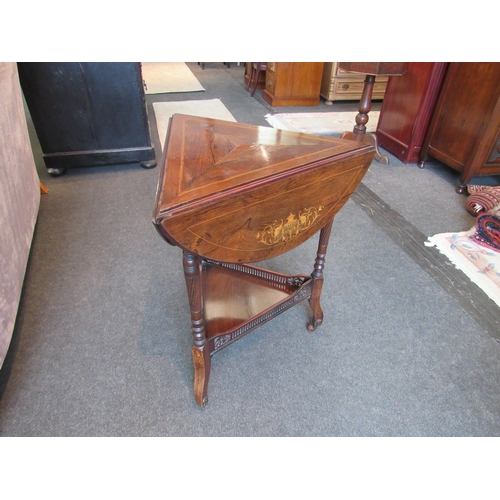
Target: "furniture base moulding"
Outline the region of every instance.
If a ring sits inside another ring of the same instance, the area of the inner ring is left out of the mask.
[[[307,98],[301,97],[276,97],[271,94],[266,90],[263,89],[262,96],[265,101],[272,106],[276,107],[299,106],[318,106],[320,102],[320,97],[311,97]]]

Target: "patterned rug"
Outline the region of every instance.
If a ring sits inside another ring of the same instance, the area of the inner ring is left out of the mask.
[[[146,94],[194,92],[205,90],[192,72],[186,64],[182,62],[178,63],[169,63],[147,62],[142,64],[142,76],[145,83],[145,90]]]
[[[478,214],[494,210],[498,207],[500,210],[500,187],[476,185],[468,185],[467,187],[469,195],[467,202],[467,209],[472,215],[477,216]]]
[[[476,228],[470,229],[472,230],[456,233],[446,233],[438,234],[429,238],[425,246],[434,246],[443,254],[459,269],[463,272],[500,307],[500,253],[483,245],[471,238]]]
[[[175,113],[191,115],[230,121],[237,121],[230,112],[219,99],[213,99],[209,100],[201,100],[162,102],[155,102],[153,105],[159,137],[161,143],[162,151],[164,148],[164,143],[169,124],[170,117]]]
[[[351,132],[356,123],[355,118],[358,112],[326,112],[324,113],[295,113],[267,115],[265,117],[269,124],[275,128],[313,134],[320,135],[327,135],[340,134],[347,131]],[[371,111],[369,114],[369,120],[366,126],[367,132],[372,133],[376,131],[380,111]]]

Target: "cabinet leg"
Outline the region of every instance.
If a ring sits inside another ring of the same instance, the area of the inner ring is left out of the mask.
[[[477,167],[474,165],[468,166],[470,165],[466,165],[465,169],[462,173],[459,180],[459,186],[455,189],[456,193],[461,194],[465,194],[469,193],[467,187],[471,180],[473,176],[469,172],[477,171]]]
[[[148,161],[144,161],[140,163],[140,166],[145,169],[150,169],[156,167],[157,163],[156,160],[150,160]]]
[[[206,341],[205,318],[204,320],[202,289],[202,259],[197,255],[185,251],[183,254],[183,262],[184,272],[191,314],[191,327],[193,338],[193,344],[192,351],[194,367],[194,392],[196,403],[200,406],[204,406],[208,403],[207,394],[207,390],[211,364],[210,363],[210,353]]]
[[[48,174],[53,177],[58,177],[63,175],[68,171],[64,168],[56,168],[48,167],[47,170]]]
[[[320,298],[323,285],[323,273],[327,249],[333,223],[333,219],[325,226],[324,226],[320,233],[318,248],[313,271],[311,276],[313,280],[311,295],[309,302],[313,315],[312,320],[307,327],[309,331],[313,331],[323,323],[323,311],[320,304]]]
[[[427,146],[424,151],[424,148],[420,153],[420,155],[418,164],[418,168],[422,169],[426,168],[425,167],[426,162],[430,160],[430,155],[426,152],[427,150]]]

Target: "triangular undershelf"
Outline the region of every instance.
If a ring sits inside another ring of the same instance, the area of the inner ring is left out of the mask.
[[[207,341],[213,346],[213,352],[231,343],[272,318],[301,301],[309,298],[311,294],[311,277],[307,275],[290,276],[251,266],[236,264],[228,264],[208,260],[203,263],[202,280],[204,303],[204,315]]]

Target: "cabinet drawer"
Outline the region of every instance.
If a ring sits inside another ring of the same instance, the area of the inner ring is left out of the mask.
[[[351,99],[355,100],[360,98],[362,94],[364,86],[364,80],[357,80],[339,79],[334,81],[333,90],[333,94],[339,99]],[[372,96],[373,99],[382,99],[385,93],[387,83],[387,79],[382,81],[375,81]]]
[[[276,93],[275,88],[276,90],[276,75],[275,73],[271,71],[267,71],[266,74],[266,83],[265,87],[268,92],[273,95],[277,94]]]

